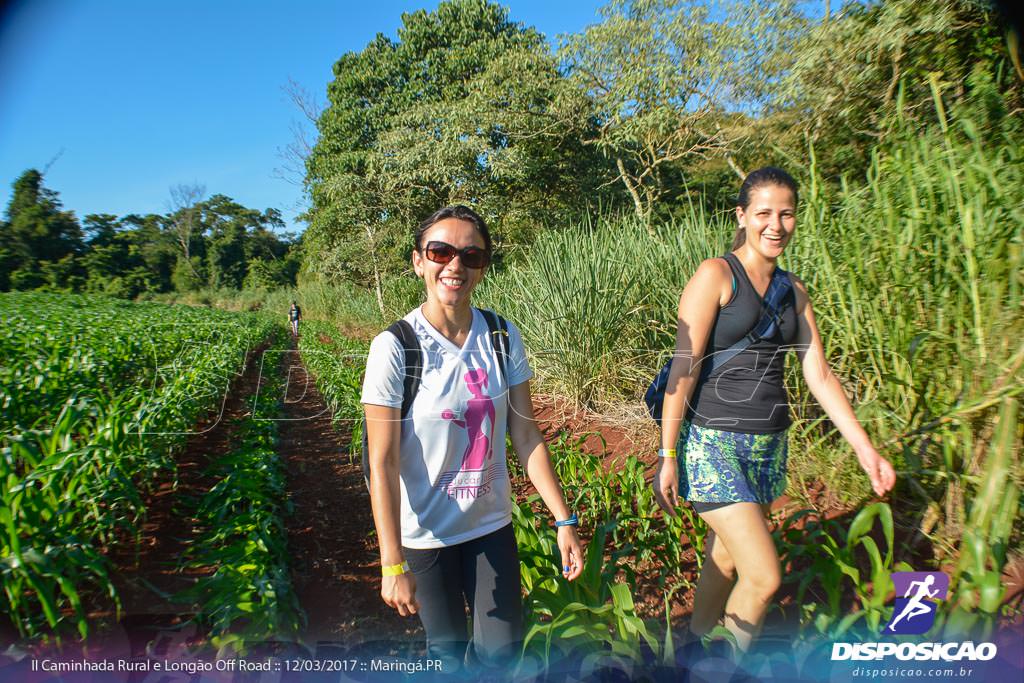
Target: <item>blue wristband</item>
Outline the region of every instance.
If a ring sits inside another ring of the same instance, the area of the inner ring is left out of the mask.
[[[574,512],[568,519],[562,520],[557,520],[553,523],[555,527],[572,526],[578,526],[579,523],[577,515]]]

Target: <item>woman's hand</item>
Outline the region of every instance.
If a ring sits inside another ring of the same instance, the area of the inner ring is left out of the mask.
[[[388,606],[396,609],[402,617],[416,614],[419,609],[419,603],[415,596],[416,588],[415,579],[411,573],[407,572],[396,576],[383,576],[381,594],[384,601]]]
[[[678,467],[677,458],[659,458],[659,468],[653,479],[653,483],[656,502],[667,515],[674,516],[679,503],[678,496]]]
[[[858,455],[859,463],[866,473],[876,494],[880,496],[891,490],[895,483],[895,472],[891,463],[881,456],[877,452],[872,446],[866,446]]]
[[[562,526],[557,528],[557,541],[561,557],[562,574],[567,580],[571,581],[578,577],[582,572],[584,556],[581,543],[575,526]]]

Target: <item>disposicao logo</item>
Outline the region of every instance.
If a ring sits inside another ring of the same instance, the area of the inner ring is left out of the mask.
[[[892,578],[896,592],[895,608],[891,619],[884,629],[884,633],[906,635],[918,635],[926,633],[934,623],[937,606],[935,600],[946,600],[949,584],[949,577],[941,572],[894,572]]]
[[[930,630],[934,624],[938,600],[946,600],[949,587],[949,577],[941,572],[894,572],[892,578],[896,593],[893,615],[883,630],[883,635],[920,635]],[[869,642],[855,643],[837,642],[833,644],[831,660],[879,660],[895,656],[898,660],[937,661],[985,661],[994,658],[997,653],[997,645],[987,642],[976,644],[971,641],[961,642]]]

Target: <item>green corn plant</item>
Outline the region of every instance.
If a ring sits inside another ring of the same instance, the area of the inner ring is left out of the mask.
[[[311,321],[305,324],[298,346],[304,364],[313,377],[318,390],[324,398],[332,414],[335,424],[351,430],[350,447],[350,458],[358,457],[361,449],[363,408],[359,400],[369,344],[345,338],[333,325],[320,321]]]
[[[159,385],[161,378],[161,369],[192,350],[201,352],[202,347],[237,325],[240,319],[236,314],[182,307],[173,309],[161,304],[147,303],[136,304],[104,297],[13,292],[0,295],[0,316],[5,324],[0,335],[0,344],[5,362],[0,368],[0,433],[15,431],[51,421],[72,396],[93,398],[102,402],[130,387]]]
[[[1007,398],[1002,401],[998,417],[996,437],[989,448],[984,471],[975,493],[968,521],[961,540],[959,561],[951,580],[949,598],[939,616],[945,634],[952,637],[969,635],[976,628],[980,630],[980,637],[987,638],[994,628],[1006,590],[1002,578],[1015,522],[1020,513],[1020,488],[1013,475],[1020,472],[1019,451],[1023,430],[1018,419],[1019,401]]]
[[[861,509],[845,531],[835,520],[812,521],[812,510],[801,510],[789,516],[773,533],[784,567],[788,567],[784,581],[798,583],[796,601],[805,604],[811,602],[805,599],[817,589],[824,593],[825,601],[816,601],[805,611],[803,627],[812,626],[817,633],[839,638],[862,620],[872,635],[877,635],[891,611],[886,605],[893,589],[892,572],[913,570],[904,562],[894,562],[894,535],[892,511],[886,503],[875,503]],[[885,545],[883,551],[869,534],[874,528],[877,521],[880,526]],[[859,605],[849,610],[842,602],[849,589]],[[862,571],[863,557],[867,559],[867,571]],[[798,528],[797,523],[803,521],[804,527]]]
[[[605,543],[615,521],[597,527],[587,549],[582,573],[574,582],[565,581],[558,572],[557,547],[553,530],[541,526],[530,506],[539,499],[535,496],[514,508],[513,521],[521,560],[527,618],[523,648],[524,662],[538,657],[546,666],[553,658],[567,656],[582,657],[591,669],[607,665],[628,668],[641,659],[641,647],[660,654],[661,645],[643,620],[636,616],[630,586],[614,581],[619,569],[615,556],[607,560],[604,556]]]
[[[291,586],[283,516],[288,512],[283,464],[276,453],[277,427],[273,417],[280,415],[280,399],[283,383],[277,368],[265,366],[253,411],[238,425],[238,448],[214,462],[208,474],[218,480],[198,503],[195,516],[205,530],[184,559],[184,567],[195,569],[213,566],[216,570],[176,597],[199,605],[195,620],[209,627],[211,642],[223,653],[244,653],[253,644],[272,639],[295,637],[306,619]],[[284,329],[277,329],[275,339],[279,345],[284,337]]]
[[[210,314],[217,327],[193,325],[205,314],[187,309],[125,303],[97,297],[63,297],[21,293],[0,295],[0,312],[8,323],[0,344],[14,361],[0,368],[1,379],[0,490],[4,534],[0,535],[0,604],[23,637],[60,637],[68,624],[83,638],[90,628],[85,615],[87,602],[106,600],[119,612],[120,602],[110,576],[109,548],[121,538],[137,538],[138,523],[144,514],[140,492],[146,489],[155,474],[170,467],[170,456],[200,416],[216,406],[229,377],[242,365],[246,351],[267,334],[269,327],[250,316]],[[150,356],[139,338],[157,343],[159,350]]]

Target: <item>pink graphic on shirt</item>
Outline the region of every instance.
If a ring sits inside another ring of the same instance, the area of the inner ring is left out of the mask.
[[[463,419],[456,419],[455,412],[445,409],[440,416],[467,430],[469,442],[460,466],[460,471],[483,471],[485,460],[490,459],[495,419],[495,409],[492,399],[483,392],[488,383],[487,371],[483,369],[471,369],[463,376],[467,387],[473,396],[467,403]],[[489,434],[482,429],[485,417],[489,420]]]

